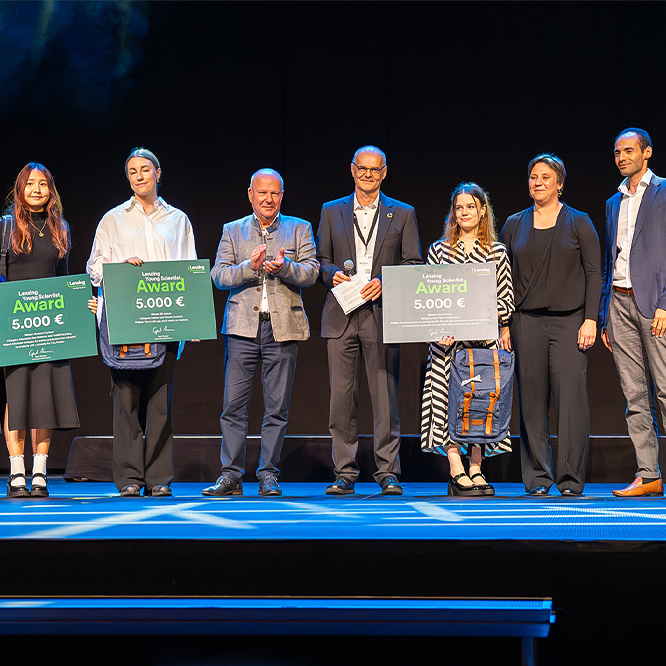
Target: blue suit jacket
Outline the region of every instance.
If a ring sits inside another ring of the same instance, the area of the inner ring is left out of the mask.
[[[644,193],[637,217],[630,254],[630,274],[635,300],[643,316],[652,319],[657,308],[666,309],[666,180],[654,175]],[[606,246],[603,287],[600,308],[600,326],[605,329],[612,290],[614,265],[617,253],[617,236],[619,211],[622,194],[618,192],[606,202]]]

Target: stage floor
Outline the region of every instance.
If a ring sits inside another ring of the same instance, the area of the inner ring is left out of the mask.
[[[257,495],[258,483],[246,483],[243,497],[204,498],[201,494],[203,483],[175,483],[171,498],[120,498],[113,483],[70,483],[51,477],[49,487],[52,497],[45,499],[5,499],[0,504],[0,539],[68,539],[251,540],[307,541],[312,540],[438,540],[490,541],[497,540],[603,542],[666,541],[666,512],[663,498],[622,499],[613,497],[610,491],[622,484],[589,484],[582,498],[563,498],[554,488],[551,495],[537,498],[526,496],[521,484],[494,484],[497,495],[493,498],[451,498],[446,496],[446,483],[407,483],[403,497],[383,497],[375,483],[357,483],[355,496],[331,497],[324,495],[326,483],[283,483],[283,497],[263,498]]]

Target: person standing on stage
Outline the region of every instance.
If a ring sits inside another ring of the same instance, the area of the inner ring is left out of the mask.
[[[562,160],[553,154],[540,154],[528,164],[528,187],[533,206],[509,217],[502,230],[500,240],[506,247],[511,260],[516,310],[510,322],[510,343],[516,354],[516,375],[519,392],[521,460],[523,482],[527,493],[535,496],[546,495],[554,483],[564,497],[576,497],[582,494],[585,482],[585,469],[589,445],[589,413],[586,383],[587,351],[596,340],[596,321],[601,290],[600,251],[598,236],[588,215],[559,201],[567,174]],[[557,421],[557,460],[554,467],[550,440],[549,405],[551,396]]]
[[[500,332],[499,340],[465,341],[461,343],[464,347],[509,350],[509,321],[514,309],[513,292],[510,264],[505,247],[496,241],[495,219],[488,195],[478,184],[462,182],[453,192],[442,238],[431,245],[426,263],[448,265],[495,262],[496,268],[497,315]],[[448,336],[430,344],[422,402],[421,446],[423,451],[447,456],[450,470],[449,495],[466,496],[494,496],[495,490],[486,480],[481,470],[482,458],[512,451],[509,433],[502,440],[483,445],[458,443],[449,438],[449,386],[452,360],[456,351],[454,337]],[[469,475],[465,469],[460,455],[469,457]]]
[[[172,399],[175,367],[179,342],[168,342],[164,363],[156,369],[128,370],[111,369],[113,402],[113,477],[122,497],[137,497],[144,488],[144,496],[171,496],[170,484],[174,476],[173,453]],[[124,262],[139,266],[145,261],[161,261],[196,259],[193,231],[187,215],[165,202],[157,193],[162,177],[160,163],[154,153],[142,147],[133,149],[125,163],[125,172],[134,194],[129,200],[106,213],[99,223],[87,267],[93,285],[98,287],[99,318],[103,304],[103,264]]]
[[[354,193],[323,205],[317,237],[317,255],[322,267],[320,279],[328,289],[322,315],[321,334],[327,341],[331,393],[329,426],[332,437],[335,482],[327,487],[326,494],[335,495],[352,494],[360,471],[355,459],[358,446],[358,396],[361,378],[361,355],[364,359],[372,404],[374,427],[374,451],[377,468],[374,477],[385,495],[401,495],[399,451],[400,445],[400,428],[398,408],[399,344],[383,344],[382,299],[382,267],[387,265],[420,264],[422,260],[416,215],[413,207],[385,196],[379,189],[387,174],[386,154],[374,146],[364,146],[356,151],[351,164],[351,172],[355,185]],[[366,303],[346,316],[330,289],[350,279],[350,272],[361,272],[368,280],[359,291]]]
[[[652,153],[651,137],[644,130],[632,127],[621,132],[615,140],[614,152],[616,165],[624,178],[617,193],[606,202],[606,247],[603,290],[600,308],[601,337],[604,344],[612,353],[624,395],[627,401],[626,417],[629,434],[635,449],[638,470],[634,481],[622,490],[613,490],[614,496],[663,496],[663,486],[658,463],[659,443],[655,404],[655,393],[666,423],[666,259],[666,179],[657,177],[647,165]]]
[[[242,495],[249,410],[253,380],[260,363],[265,412],[261,432],[261,454],[257,471],[260,496],[278,496],[283,494],[278,482],[279,471],[277,467],[286,430],[299,341],[309,339],[309,325],[301,298],[301,288],[311,286],[316,281],[319,270],[311,224],[303,219],[282,215],[280,209],[284,191],[283,178],[273,169],[261,169],[252,176],[248,192],[253,214],[224,225],[211,277],[217,288],[231,290],[226,305],[222,331],[225,342],[225,381],[223,410],[220,420],[223,439],[221,449],[222,473],[214,485],[203,490],[201,494],[209,496]]]
[[[6,367],[4,371],[7,403],[4,413],[4,434],[10,458],[10,474],[7,485],[7,496],[11,498],[34,497],[49,497],[46,469],[52,429],[65,429],[78,428],[79,424],[69,361],[62,360]],[[71,246],[69,228],[62,215],[62,204],[51,172],[41,164],[31,161],[19,172],[9,199],[7,225],[0,225],[0,237],[4,228],[8,236],[2,246],[8,249],[6,257],[7,281],[15,281],[54,277],[68,274],[68,259]],[[33,455],[31,490],[26,485],[24,458],[26,430],[30,430]],[[96,303],[94,299],[89,302],[90,310],[96,312]]]

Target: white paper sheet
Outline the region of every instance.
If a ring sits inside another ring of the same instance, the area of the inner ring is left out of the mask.
[[[350,277],[351,281],[344,281],[331,290],[346,315],[367,302],[360,294],[360,290],[368,281],[364,275],[358,273]]]

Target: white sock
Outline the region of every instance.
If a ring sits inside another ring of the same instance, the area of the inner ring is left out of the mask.
[[[35,473],[40,473],[46,475],[46,466],[48,455],[46,454],[33,454],[32,485],[46,486],[45,480],[40,477],[35,478]]]
[[[25,475],[24,454],[18,454],[20,455],[9,456],[10,464],[10,475],[21,474]],[[25,485],[25,481],[22,477],[17,479],[14,479],[11,483],[12,487],[20,486]]]

